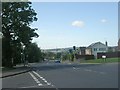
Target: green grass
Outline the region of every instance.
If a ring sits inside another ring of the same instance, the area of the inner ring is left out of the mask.
[[[98,59],[90,60],[82,60],[79,62],[84,63],[107,63],[120,62],[120,58],[107,58],[106,60],[102,59]]]

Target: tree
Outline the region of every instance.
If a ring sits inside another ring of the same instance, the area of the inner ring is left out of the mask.
[[[18,59],[19,61],[21,57],[21,53],[23,45],[27,48],[28,46],[31,42],[33,38],[34,37],[38,37],[39,35],[34,31],[38,30],[35,28],[31,28],[30,25],[33,21],[37,21],[36,15],[38,14],[34,11],[30,5],[31,5],[31,2],[3,2],[2,5],[2,30],[3,36],[2,41],[3,51],[2,49],[3,54],[2,58],[3,62],[3,65],[7,67],[12,67],[13,65],[12,61],[16,62],[18,61],[19,63]],[[14,57],[15,56],[17,57]]]
[[[43,61],[43,57],[40,49],[37,45],[36,43],[33,43],[29,44],[30,45],[26,48],[25,49],[25,58],[29,63],[30,61],[30,63]]]
[[[69,60],[74,61],[74,52],[76,51],[73,51],[77,49],[75,48],[77,47],[73,46],[73,50],[71,49],[69,49]]]
[[[56,56],[56,54],[52,52],[46,52],[45,54],[45,58],[49,60],[54,60]]]
[[[61,53],[56,53],[55,58],[56,59],[60,59],[61,57]]]

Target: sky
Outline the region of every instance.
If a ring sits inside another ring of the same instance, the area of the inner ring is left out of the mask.
[[[116,46],[118,41],[118,3],[116,2],[33,2],[32,4],[32,8],[36,11],[38,20],[37,21],[32,23],[31,26],[33,28],[38,28],[38,30],[36,31],[39,35],[39,38],[35,38],[34,37],[33,42],[36,42],[41,49],[63,48],[64,48],[76,46],[78,47],[83,46],[88,46],[93,43],[97,42],[101,41],[99,42],[105,43],[105,41],[107,41],[109,46]]]

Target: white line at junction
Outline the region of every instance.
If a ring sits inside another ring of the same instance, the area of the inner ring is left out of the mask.
[[[33,71],[31,71],[44,81],[47,85],[51,85],[51,83],[48,83],[48,81],[37,73],[38,72]]]
[[[37,84],[38,86],[42,86],[42,85],[38,79],[31,73],[29,71],[29,73],[34,80]]]

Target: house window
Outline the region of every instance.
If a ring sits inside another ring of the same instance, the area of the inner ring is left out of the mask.
[[[94,51],[97,51],[97,48],[94,48]]]
[[[99,48],[99,51],[105,51],[107,49],[105,48]]]

